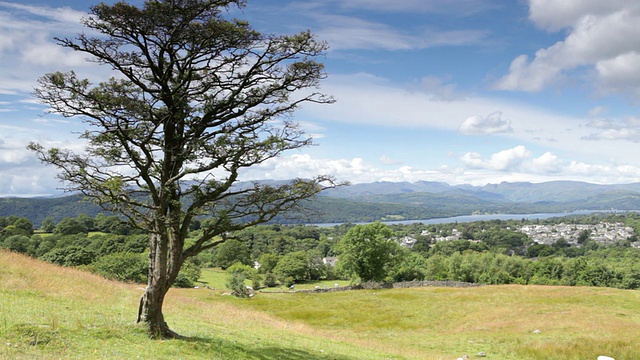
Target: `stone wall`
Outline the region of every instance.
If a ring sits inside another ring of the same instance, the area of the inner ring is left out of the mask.
[[[352,290],[375,289],[409,288],[428,287],[447,287],[462,288],[477,287],[482,285],[467,282],[449,281],[406,281],[408,282],[386,283],[370,282],[349,286],[344,286],[329,288],[319,288],[311,290],[298,290],[293,292],[311,293],[318,292],[322,293],[326,292],[347,291]]]

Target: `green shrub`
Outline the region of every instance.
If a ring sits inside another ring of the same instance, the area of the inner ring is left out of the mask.
[[[252,281],[252,286],[255,288],[259,288],[262,284],[262,280],[263,280],[262,276],[258,272],[258,270],[250,266],[243,264],[239,263],[235,263],[227,269],[227,273],[242,272],[245,278]]]
[[[268,287],[275,287],[278,285],[277,278],[273,273],[266,273],[264,277],[264,285]]]
[[[283,285],[287,287],[291,287],[291,286],[295,285],[295,279],[293,277],[289,276],[283,279]]]
[[[237,271],[239,272],[230,272],[226,284],[225,282],[226,287],[230,289],[235,296],[243,298],[249,297],[250,292],[245,283],[246,278],[243,272]]]
[[[173,287],[184,288],[190,288],[194,287],[197,281],[201,275],[201,268],[192,260],[190,259],[185,262],[180,271],[175,281],[174,282]]]
[[[88,267],[91,271],[107,278],[120,281],[138,283],[146,283],[148,275],[148,264],[146,255],[127,252],[111,253],[99,258]]]
[[[55,248],[42,256],[41,259],[53,263],[64,266],[74,266],[87,265],[93,262],[96,257],[96,253],[79,245],[71,245],[63,248]]]

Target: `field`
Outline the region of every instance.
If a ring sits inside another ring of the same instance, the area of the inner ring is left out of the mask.
[[[0,251],[0,359],[286,359],[456,359],[465,355],[475,360],[480,352],[486,353],[485,359],[596,359],[598,355],[606,355],[619,359],[640,359],[640,292],[603,288],[520,286],[488,286],[462,289],[432,288],[359,291],[313,294],[260,293],[251,300],[243,300],[221,294],[225,290],[193,289],[172,289],[168,295],[165,311],[168,323],[188,340],[152,341],[133,323],[142,286],[116,283],[73,269],[58,267],[16,254]],[[220,284],[222,273],[207,272],[207,282]]]

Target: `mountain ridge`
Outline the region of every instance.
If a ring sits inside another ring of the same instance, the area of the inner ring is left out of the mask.
[[[543,212],[569,212],[579,210],[640,210],[640,183],[606,185],[575,181],[555,181],[539,183],[521,182],[507,182],[477,186],[466,184],[458,185],[429,181],[412,182],[384,182],[362,183],[325,190],[317,197],[308,201],[309,212],[283,214],[275,218],[273,222],[283,223],[320,223],[365,222],[380,220],[421,220],[439,217],[478,214],[527,214]],[[48,215],[56,222],[65,217],[73,217],[83,214],[94,216],[101,212],[100,208],[89,202],[83,201],[79,194],[61,197],[33,198],[0,198],[0,216],[14,215],[29,218],[37,227]],[[268,184],[278,184],[282,181],[262,181]],[[237,184],[245,186],[250,182]]]

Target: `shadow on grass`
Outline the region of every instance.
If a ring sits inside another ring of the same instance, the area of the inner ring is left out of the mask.
[[[324,360],[328,359],[343,360],[354,360],[357,358],[342,355],[338,355],[334,353],[312,352],[302,349],[255,345],[255,347],[234,342],[227,341],[217,338],[186,337],[176,341],[184,341],[194,345],[201,350],[206,348],[218,355],[222,355],[224,359],[250,359],[273,360],[297,360],[301,359],[312,360]]]

